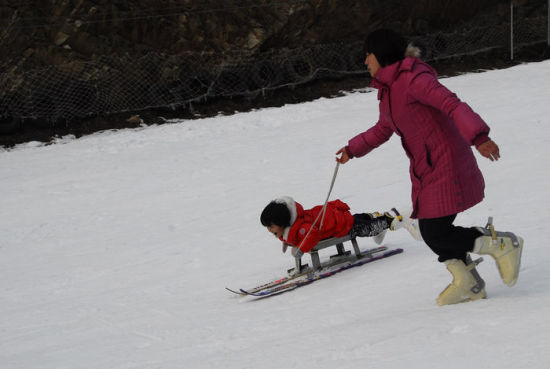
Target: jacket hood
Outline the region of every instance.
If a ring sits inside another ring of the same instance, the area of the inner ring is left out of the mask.
[[[400,73],[414,70],[417,74],[425,72],[438,76],[436,72],[433,68],[417,57],[409,56],[403,60],[381,68],[374,77],[371,86],[374,88],[379,89],[385,87],[389,87],[396,80]]]
[[[292,197],[288,196],[282,196],[272,201],[278,203],[285,204],[288,209],[290,213],[290,226],[286,227],[283,233],[283,239],[287,240],[289,231],[291,227],[297,219],[298,215],[304,212],[302,205],[296,202]]]
[[[292,226],[296,220],[298,215],[304,212],[302,205],[296,202],[295,201],[292,197],[288,196],[282,196],[272,201],[278,203],[285,204],[288,209],[290,213],[290,226]]]

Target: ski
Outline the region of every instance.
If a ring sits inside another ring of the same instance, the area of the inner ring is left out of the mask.
[[[308,274],[313,272],[311,268],[307,268],[299,273],[293,274],[280,278],[274,280],[251,288],[246,289],[242,289],[236,290],[225,287],[226,290],[235,294],[239,295],[244,296],[287,283],[288,282],[301,277],[307,276]],[[381,246],[374,248],[361,251],[362,258],[357,259],[354,256],[354,260],[362,260],[366,258],[370,258],[373,254],[381,252],[387,250],[387,246]],[[351,262],[348,260],[330,260],[322,264],[322,268],[317,272],[322,272],[337,265],[349,264]]]
[[[304,273],[299,273],[299,274],[283,277],[273,281],[248,289],[247,291],[254,293],[262,290],[282,284],[283,284],[294,279],[302,276],[306,274]],[[240,295],[246,295],[249,293],[242,292],[242,288],[238,291],[225,287],[226,290],[233,293]]]
[[[240,290],[241,294],[263,298],[281,294],[312,283],[318,280],[326,278],[334,275],[348,269],[364,265],[368,263],[402,253],[403,249],[399,248],[397,249],[389,250],[379,255],[364,258],[354,262],[343,263],[346,264],[327,271],[321,271],[312,275],[306,276],[306,278],[275,286],[255,292],[248,291],[243,289]]]

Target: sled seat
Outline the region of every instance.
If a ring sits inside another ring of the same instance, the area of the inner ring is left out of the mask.
[[[354,251],[356,257],[359,258],[361,257],[361,252],[358,245],[356,238],[352,238],[348,235],[337,238],[333,238],[325,239],[319,242],[309,253],[311,258],[313,270],[318,270],[322,268],[318,252],[323,249],[334,246],[336,247],[337,253],[331,256],[331,258],[337,258],[348,257],[351,255],[351,251],[346,251],[344,247],[344,242],[351,241]],[[296,258],[296,264],[295,271],[301,271],[302,267],[301,258]]]

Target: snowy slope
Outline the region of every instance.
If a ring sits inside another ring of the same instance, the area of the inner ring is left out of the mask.
[[[281,254],[279,242],[261,227],[258,214],[272,198],[289,194],[307,207],[324,202],[335,164],[333,154],[353,136],[377,121],[377,94],[356,92],[343,97],[141,129],[101,133],[76,140],[64,138],[54,145],[25,144],[0,155],[0,367],[12,369],[291,368],[547,368],[550,360],[550,288],[548,239],[550,131],[546,125],[550,116],[550,60],[506,69],[444,79],[444,83],[472,106],[492,127],[491,136],[501,147],[502,159],[494,164],[476,154],[487,184],[485,201],[457,218],[457,225],[484,225],[489,214],[494,216],[497,229],[515,231],[526,239],[520,279],[513,289],[502,284],[490,257],[478,267],[487,284],[488,300],[445,307],[436,306],[435,299],[451,277],[426,246],[411,239],[404,230],[387,235],[386,246],[405,248],[405,253],[349,271],[286,294],[260,301],[250,301],[230,295],[223,287],[249,287],[281,275],[293,264],[289,256]],[[347,201],[355,212],[381,210],[409,204],[408,162],[395,136],[392,140],[365,157],[341,166],[332,197]],[[372,239],[359,239],[361,247],[373,247]]]

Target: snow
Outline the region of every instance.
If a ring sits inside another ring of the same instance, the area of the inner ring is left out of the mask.
[[[505,287],[490,256],[477,268],[487,284],[487,300],[438,308],[434,300],[452,277],[426,246],[414,240],[404,230],[389,233],[384,244],[391,248],[404,248],[404,253],[347,271],[283,295],[258,301],[236,297],[223,288],[252,287],[284,274],[294,263],[288,254],[282,254],[280,244],[258,223],[261,210],[271,199],[288,194],[308,208],[324,202],[335,165],[334,154],[351,137],[377,120],[376,94],[357,91],[342,97],[236,114],[130,130],[108,131],[78,139],[67,137],[48,147],[35,142],[0,151],[0,367],[14,369],[291,368],[527,368],[547,368],[550,357],[550,285],[547,218],[550,214],[549,185],[550,130],[545,126],[550,115],[550,61],[444,79],[444,83],[472,106],[492,126],[491,137],[500,145],[502,160],[493,163],[475,153],[486,180],[486,200],[458,217],[455,224],[484,226],[488,215],[494,215],[497,230],[514,231],[526,239],[520,276],[515,288]],[[407,158],[395,137],[368,155],[340,167],[332,196],[346,201],[355,213],[409,206],[410,188]],[[358,239],[362,248],[375,246],[370,238]]]

